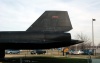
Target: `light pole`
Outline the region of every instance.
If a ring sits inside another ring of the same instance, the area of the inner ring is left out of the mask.
[[[94,49],[94,32],[93,21],[97,20],[96,19],[92,19],[92,37],[93,47],[93,51]],[[94,50],[93,53],[94,55]]]

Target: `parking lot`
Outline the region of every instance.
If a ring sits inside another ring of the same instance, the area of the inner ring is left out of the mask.
[[[46,50],[46,53],[44,54],[33,54],[29,53],[33,50],[24,50],[26,51],[21,51],[20,54],[6,54],[5,56],[6,58],[11,57],[27,57],[40,56],[50,56],[59,57],[63,57],[75,58],[89,58],[89,55],[70,55],[69,53],[67,56],[65,52],[64,56],[62,55],[64,54],[60,51],[56,50]],[[91,55],[92,59],[93,58],[97,56],[100,56],[99,54],[95,56]]]
[[[40,55],[36,54],[31,54],[31,51],[33,50],[23,50],[25,51],[20,51],[20,54],[6,54],[5,57],[24,57],[37,56],[62,56],[62,52],[57,50],[46,50],[46,53],[44,54],[38,54]]]

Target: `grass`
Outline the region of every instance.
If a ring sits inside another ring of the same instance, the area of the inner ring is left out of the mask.
[[[96,56],[95,59],[100,59],[100,56]]]
[[[87,63],[87,59],[80,59],[74,58],[60,57],[32,57],[28,58],[22,58],[23,62],[22,60],[22,63]],[[20,59],[18,58],[7,58],[7,60],[2,62],[3,63],[20,63]]]

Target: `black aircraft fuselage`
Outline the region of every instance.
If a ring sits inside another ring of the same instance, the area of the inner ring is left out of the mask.
[[[0,46],[2,46],[2,48],[7,49],[43,49],[54,48],[58,47],[69,46],[69,45],[71,41],[71,38],[70,33],[55,32],[28,32],[20,31],[22,32],[17,31],[19,32],[1,32],[0,35],[0,40],[2,43],[1,42]],[[67,43],[68,41],[69,43]],[[16,47],[17,46],[19,47]]]
[[[45,11],[30,27],[25,31],[1,31],[0,34],[0,58],[3,58],[5,56],[4,51],[6,49],[42,49],[55,48],[68,46],[80,43],[83,41],[76,40],[72,40],[71,37],[70,33],[66,33],[72,29],[72,27],[67,11]]]
[[[3,43],[0,44],[0,48],[1,47],[5,49],[44,49],[53,48],[60,47],[69,46],[70,43],[71,45],[71,38],[70,33],[66,33],[56,32],[44,32],[46,33],[42,32],[1,32],[0,35],[1,39],[0,37],[0,41]]]

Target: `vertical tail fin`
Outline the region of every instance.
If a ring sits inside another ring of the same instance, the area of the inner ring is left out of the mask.
[[[67,11],[45,11],[33,24],[25,31],[53,31],[57,32],[55,31],[62,32],[68,31],[72,29],[72,26],[68,15]]]

